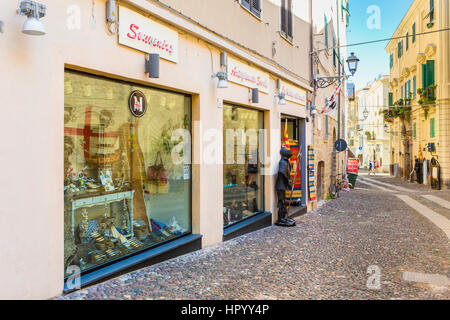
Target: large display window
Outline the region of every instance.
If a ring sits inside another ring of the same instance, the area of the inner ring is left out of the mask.
[[[173,161],[174,157],[186,158],[185,148],[173,148],[183,143],[182,138],[172,140],[172,133],[179,129],[190,131],[191,98],[185,95],[88,75],[72,71],[65,71],[64,138],[64,190],[65,210],[64,214],[65,236],[65,275],[69,277],[68,266],[80,266],[81,272],[98,268],[104,264],[128,256],[191,232],[191,170],[190,161]]]
[[[227,227],[264,211],[264,178],[261,173],[261,163],[260,155],[265,154],[261,151],[263,147],[260,132],[263,128],[264,112],[241,107],[225,104],[223,108],[224,152],[224,162],[223,171],[224,191],[223,200],[224,204],[223,211],[224,227]]]

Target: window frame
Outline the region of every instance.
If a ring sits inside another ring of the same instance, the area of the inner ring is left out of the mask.
[[[255,0],[240,0],[239,3],[242,8],[243,8],[253,16],[257,18],[257,19],[261,21],[262,19],[262,0],[256,0],[259,4],[259,11],[254,9],[253,2],[251,2]]]
[[[279,14],[279,32],[280,36],[291,44],[293,44],[294,26],[293,4],[293,0],[281,0]],[[289,36],[289,18],[291,22],[291,33]],[[283,17],[283,12],[285,15],[284,20]],[[289,9],[289,5],[290,3],[290,7]],[[285,6],[282,5],[285,4]],[[286,30],[283,29],[286,28]],[[284,26],[283,24],[284,21]]]
[[[266,175],[261,174],[262,179],[262,183],[261,190],[263,190],[262,195],[262,200],[263,210],[236,222],[223,227],[223,230],[233,227],[240,224],[249,219],[253,218],[262,214],[266,211],[266,196],[264,191],[266,184]],[[262,113],[263,117],[262,126],[262,130],[264,130],[266,126],[265,121],[265,111],[249,107],[228,102],[224,102],[224,106],[227,105],[233,107],[255,111],[259,113]],[[266,144],[269,142],[263,138],[262,153],[265,154],[266,150]],[[222,120],[222,131],[224,128],[223,124],[224,120],[224,117]],[[224,165],[222,165],[222,176],[224,171]],[[224,194],[222,190],[222,197],[224,200]],[[222,109],[222,113],[224,112]],[[258,140],[259,143],[259,137]],[[262,168],[262,163],[261,166]]]
[[[154,250],[175,240],[194,234],[193,229],[193,215],[194,211],[193,206],[193,159],[194,146],[191,140],[190,150],[191,156],[190,172],[189,195],[189,231],[180,235],[174,237],[160,242],[148,247],[141,248],[122,256],[116,258],[88,269],[80,271],[79,276],[81,277],[103,270],[107,271],[107,268],[113,265],[118,264],[140,254]],[[136,89],[143,88],[176,94],[189,99],[189,118],[190,116],[189,130],[192,138],[194,128],[193,117],[193,96],[190,94],[184,93],[174,90],[170,90],[157,87],[148,84],[144,84],[139,82],[120,79],[117,77],[109,75],[108,76],[96,74],[92,71],[84,71],[74,68],[64,67],[64,73],[71,73],[95,79],[110,81],[122,84],[123,85],[135,86]],[[63,282],[66,283],[70,277],[70,275],[64,275]],[[139,260],[139,262],[143,262],[145,260]]]

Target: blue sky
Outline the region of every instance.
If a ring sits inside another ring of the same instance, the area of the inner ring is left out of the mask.
[[[413,2],[413,0],[350,0],[350,12],[351,16],[347,36],[347,43],[350,44],[386,38],[391,37],[405,14]],[[358,70],[353,79],[356,85],[356,89],[360,89],[380,74],[389,74],[389,63],[388,56],[384,49],[388,41],[347,48],[348,53],[353,52],[361,60],[359,65]],[[376,19],[377,7],[379,8],[380,17],[379,21]],[[372,10],[367,14],[368,8]],[[368,20],[371,27],[368,27]]]

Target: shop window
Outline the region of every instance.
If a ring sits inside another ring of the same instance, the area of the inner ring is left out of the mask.
[[[110,262],[158,245],[191,232],[191,184],[190,147],[182,147],[189,134],[191,122],[190,117],[191,101],[189,96],[69,71],[65,71],[64,114],[64,166],[66,174],[64,179],[65,277],[69,276],[67,267],[75,265],[80,267],[82,272],[91,270]],[[183,134],[172,140],[172,134],[177,129]],[[133,116],[132,111],[140,117]]]
[[[263,112],[246,108],[229,105],[224,105],[223,111],[224,117],[223,129],[224,147],[223,184],[224,182],[223,197],[223,213],[224,227],[229,226],[253,216],[264,211],[264,181],[261,172],[261,160],[260,155],[264,155],[262,142],[260,139],[260,132],[263,128]]]
[[[241,5],[253,14],[259,18],[261,18],[261,0],[241,0]]]
[[[281,35],[287,39],[287,40],[292,41],[293,39],[293,21],[292,4],[292,0],[282,0],[281,3],[280,11],[281,25]]]

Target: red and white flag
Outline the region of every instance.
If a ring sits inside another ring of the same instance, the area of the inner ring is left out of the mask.
[[[340,82],[336,89],[333,92],[331,96],[328,100],[328,104],[320,111],[320,114],[326,114],[328,115],[332,113],[335,109],[337,104],[336,103],[338,97],[340,93],[340,89],[342,82]]]

